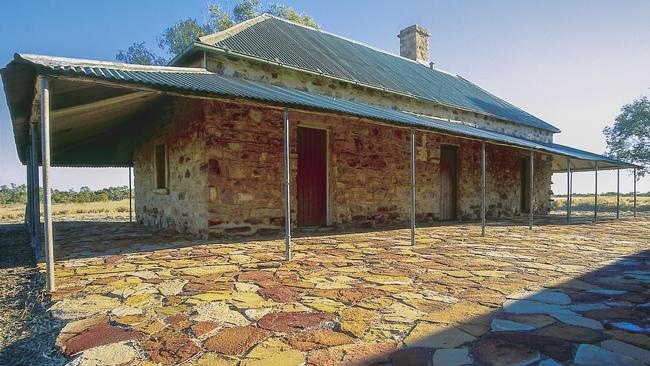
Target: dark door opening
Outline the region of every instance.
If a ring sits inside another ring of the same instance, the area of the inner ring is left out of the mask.
[[[313,226],[325,226],[327,223],[327,131],[322,129],[298,127],[298,142],[297,146],[298,160],[297,183],[297,216],[298,226],[304,227]]]
[[[457,147],[453,146],[441,146],[440,157],[440,175],[441,179],[440,186],[440,198],[441,202],[440,213],[440,220],[455,220],[457,215],[456,211],[457,207]]]
[[[520,160],[520,178],[521,186],[520,193],[521,191],[520,202],[520,213],[529,213],[530,207],[530,157],[522,157]]]

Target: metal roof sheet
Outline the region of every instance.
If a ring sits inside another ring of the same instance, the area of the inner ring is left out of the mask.
[[[307,27],[265,14],[234,31],[229,30],[200,38],[204,42],[217,41],[211,45],[219,48],[268,61],[362,84],[389,90],[428,100],[440,104],[484,114],[519,124],[559,133],[559,129],[486,91],[462,77],[431,68],[427,65],[386,52],[333,34]]]
[[[32,68],[34,73],[64,77],[83,78],[95,81],[109,82],[114,85],[130,88],[163,91],[186,95],[205,96],[224,99],[241,98],[278,106],[294,107],[301,109],[327,111],[405,126],[426,129],[452,135],[460,136],[502,144],[585,160],[602,162],[601,168],[634,167],[630,164],[604,156],[557,144],[533,141],[467,125],[399,111],[357,102],[333,98],[303,91],[225,76],[198,69],[146,66],[137,66],[96,61],[56,58],[23,54],[16,54],[14,60],[1,72],[14,125],[18,150],[23,162],[21,144],[27,144],[26,140],[19,141],[19,136],[25,136],[26,122],[15,121],[15,116],[25,113],[17,109],[31,106],[31,101],[17,101],[12,88],[7,89],[7,85],[14,85],[25,78],[25,68]],[[112,162],[98,162],[98,166],[102,164],[108,165]],[[32,76],[31,81],[30,88],[34,85]]]

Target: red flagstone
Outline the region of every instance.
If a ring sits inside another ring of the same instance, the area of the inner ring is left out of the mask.
[[[192,331],[197,337],[201,337],[206,334],[221,326],[221,324],[220,323],[204,321],[200,321],[190,327]]]
[[[123,260],[124,259],[124,255],[113,255],[106,257],[105,260],[104,260],[106,264],[112,264],[117,263]]]
[[[355,340],[346,334],[327,329],[319,330],[311,332],[300,332],[286,338],[286,342],[295,349],[303,351],[308,351],[322,348],[342,345],[351,343]]]
[[[270,336],[272,333],[266,330],[249,325],[249,326],[231,328],[227,328],[205,341],[204,346],[208,351],[214,351],[228,355],[239,355],[243,353],[258,342]]]
[[[366,287],[358,287],[360,288],[341,289],[337,289],[315,290],[311,291],[312,294],[319,296],[346,303],[355,303],[363,301],[369,298],[383,295],[384,291],[377,289]]]
[[[100,323],[89,328],[85,331],[67,340],[62,346],[64,353],[68,356],[90,348],[126,340],[140,339],[143,335],[139,332],[126,330],[106,323]]]
[[[264,281],[273,280],[274,278],[273,272],[269,271],[249,271],[241,273],[237,276],[237,280],[241,282],[251,282]]]
[[[293,287],[285,286],[279,285],[281,286],[276,286],[267,288],[263,288],[259,290],[260,295],[267,299],[271,299],[277,302],[284,303],[292,302],[297,300],[302,296],[302,292]]]
[[[141,348],[150,356],[153,361],[165,365],[174,365],[182,362],[190,358],[202,350],[192,340],[189,336],[180,332],[176,332],[164,331],[140,343]]]
[[[333,315],[331,314],[320,312],[280,312],[267,314],[258,321],[259,326],[265,329],[289,333],[296,331],[320,327],[325,322],[333,320]]]

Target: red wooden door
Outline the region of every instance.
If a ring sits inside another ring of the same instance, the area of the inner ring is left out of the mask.
[[[298,127],[298,143],[297,147],[298,157],[297,186],[297,203],[298,207],[297,214],[298,226],[326,226],[327,204],[327,131],[322,129]]]
[[[440,211],[440,220],[452,220],[456,219],[457,196],[457,148],[453,146],[441,146],[440,163],[440,175],[441,179],[440,186],[440,198],[441,202]]]

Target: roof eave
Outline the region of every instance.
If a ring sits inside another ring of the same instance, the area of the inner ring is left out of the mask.
[[[193,42],[187,45],[180,53],[170,60],[167,64],[167,66],[176,67],[176,63],[177,64],[182,60],[187,57],[195,53],[196,49],[197,41],[193,41]]]
[[[54,67],[49,63],[39,64],[41,57],[34,60],[24,59],[16,61],[26,62],[27,66],[36,68],[40,66],[40,72],[45,75],[73,78],[80,81],[86,79],[122,87],[160,92],[162,94],[205,97],[212,99],[239,100],[240,99],[278,107],[295,107],[302,110],[315,110],[386,122],[394,125],[409,126],[455,136],[465,136],[471,139],[483,141],[492,141],[497,144],[505,145],[549,153],[555,155],[573,157],[579,160],[602,161],[612,166],[603,166],[603,169],[628,168],[640,168],[640,166],[600,155],[556,144],[528,140],[491,131],[468,126],[461,128],[439,118],[418,118],[403,112],[356,102],[339,100],[338,102],[314,93],[312,100],[305,99],[304,91],[285,89],[276,99],[254,93],[238,95],[190,88],[172,83],[175,77],[166,82],[152,82],[148,80],[135,80],[131,78],[119,78],[110,72],[106,74],[79,70],[75,68],[67,68],[65,63],[58,67]],[[220,78],[227,78],[213,73],[184,68],[177,68],[184,73],[213,75]],[[262,83],[237,79],[236,82],[248,84],[246,90]],[[281,88],[266,85],[260,86],[265,94],[271,89]],[[161,67],[145,67],[151,71],[163,71]],[[96,68],[105,67],[105,62],[98,61]],[[121,65],[126,69],[130,69],[133,65]]]

